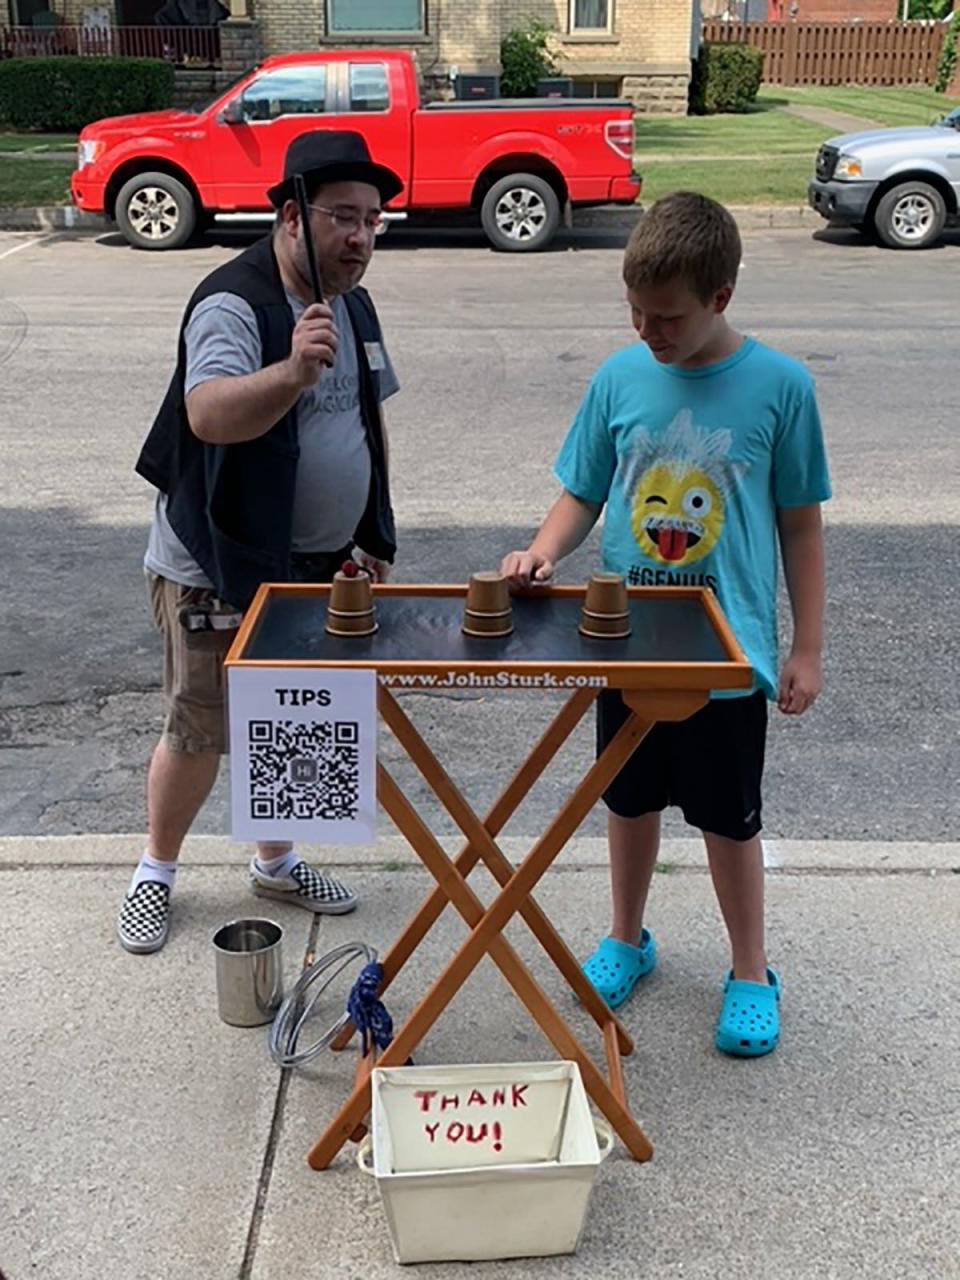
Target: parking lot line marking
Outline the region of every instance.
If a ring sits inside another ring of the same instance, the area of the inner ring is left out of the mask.
[[[26,248],[52,238],[51,234],[45,234],[23,242],[8,249],[0,253],[0,260],[10,256]]]

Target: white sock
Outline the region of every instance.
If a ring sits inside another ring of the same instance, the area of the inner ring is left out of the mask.
[[[154,881],[164,884],[172,891],[174,886],[177,868],[177,862],[162,861],[155,859],[145,852],[134,872],[129,890],[131,894],[143,881]]]
[[[255,859],[256,868],[264,874],[273,877],[281,878],[290,874],[293,868],[301,860],[294,848],[273,858],[266,858],[258,852]]]

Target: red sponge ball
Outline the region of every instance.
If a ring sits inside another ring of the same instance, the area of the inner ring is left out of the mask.
[[[349,578],[359,575],[360,570],[358,564],[352,559],[347,559],[343,564],[341,568],[342,573]]]

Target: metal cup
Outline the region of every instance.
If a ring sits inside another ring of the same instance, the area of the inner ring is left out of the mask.
[[[218,1008],[221,1019],[230,1025],[249,1027],[271,1023],[283,999],[282,952],[283,929],[271,920],[249,918],[232,921],[220,928],[212,938],[215,953]]]

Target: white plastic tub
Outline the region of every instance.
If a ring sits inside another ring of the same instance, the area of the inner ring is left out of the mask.
[[[575,1253],[597,1169],[613,1145],[612,1133],[592,1118],[577,1063],[561,1062],[373,1069],[371,1131],[358,1152],[359,1167],[377,1179],[397,1261],[401,1263],[450,1260],[477,1260]]]

